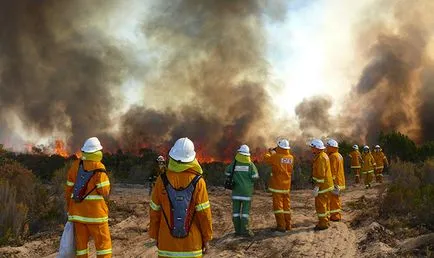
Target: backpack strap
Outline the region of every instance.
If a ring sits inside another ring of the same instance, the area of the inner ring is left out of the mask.
[[[90,176],[88,183],[91,179],[95,174],[95,173],[99,172],[103,173],[107,173],[106,169],[102,168],[98,168],[100,169],[97,169],[90,171],[92,174],[91,178]],[[97,188],[96,184],[90,191],[83,196],[83,200],[92,192]],[[83,163],[83,160],[81,160],[80,165],[84,164]],[[84,166],[83,169],[84,171]]]
[[[167,193],[167,187],[173,187],[170,183],[167,177],[167,175],[166,173],[162,173],[160,176],[163,182],[163,184]],[[202,177],[201,175],[196,175],[186,188],[188,188],[191,184],[193,187],[193,195],[196,188],[196,186],[199,181]],[[163,214],[163,216],[169,229],[172,230],[173,228],[173,226],[170,222],[169,224],[169,220],[163,208],[161,210]],[[189,224],[189,228],[190,228],[192,223],[193,223],[193,218],[195,214],[195,209],[193,209],[193,212],[191,220]],[[169,197],[168,195],[168,197],[171,211],[173,209],[173,205]],[[193,205],[193,202],[191,202],[191,205]]]
[[[160,176],[163,182],[164,187],[165,187],[167,193],[167,188],[170,184],[167,177],[166,173],[162,173]],[[169,221],[167,217],[166,213],[165,213],[163,208],[161,208],[161,210],[163,214],[164,218],[169,229],[170,230],[172,230],[173,227]],[[170,209],[174,208],[173,207],[172,202],[171,203],[170,198],[167,199],[169,199]]]

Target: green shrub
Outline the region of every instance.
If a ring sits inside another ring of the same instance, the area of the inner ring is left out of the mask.
[[[383,217],[390,218],[402,216],[408,217],[410,222],[413,226],[420,225],[425,225],[429,228],[434,228],[434,209],[431,207],[434,202],[434,160],[429,160],[420,165],[418,165],[412,163],[400,162],[392,164],[390,168],[391,180],[392,182],[381,204],[380,213]]]
[[[8,181],[0,180],[0,241],[0,245],[6,244],[12,240],[17,240],[24,232],[28,209],[26,205],[17,201],[17,193],[16,188],[10,185]]]

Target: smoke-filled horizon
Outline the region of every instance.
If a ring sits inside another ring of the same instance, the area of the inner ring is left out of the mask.
[[[156,1],[146,4],[134,0],[129,5],[116,0],[104,1],[56,1],[52,0],[30,1],[22,0],[12,1],[0,0],[3,7],[0,11],[0,122],[0,141],[6,142],[15,139],[19,127],[24,143],[28,134],[46,137],[59,135],[66,140],[71,151],[76,151],[87,137],[98,136],[108,150],[123,149],[129,151],[137,151],[144,146],[166,151],[177,138],[186,136],[192,139],[202,154],[217,159],[229,159],[240,144],[247,143],[254,150],[272,145],[277,137],[283,136],[298,144],[314,137],[335,137],[373,144],[379,132],[397,130],[409,135],[418,142],[434,140],[434,124],[431,113],[434,95],[433,30],[434,21],[429,12],[434,6],[429,0],[410,2],[386,0],[365,4],[350,21],[353,47],[340,51],[355,56],[351,65],[359,71],[344,79],[340,89],[325,89],[326,94],[309,92],[309,85],[292,84],[290,79],[281,85],[273,85],[271,76],[277,59],[270,59],[270,46],[277,44],[269,34],[269,27],[293,22],[291,4],[285,1],[241,0],[198,0]],[[115,29],[133,21],[139,26],[131,33],[142,40],[120,40]],[[138,100],[133,106],[125,102],[125,83],[135,80]],[[291,62],[292,55],[277,57],[278,63]],[[308,73],[317,74],[315,61],[305,59],[312,64]],[[131,9],[144,10],[137,15],[126,16]],[[286,41],[297,40],[296,35],[287,34]],[[294,105],[294,114],[281,112]],[[338,69],[341,65],[332,60],[326,61]],[[278,95],[286,88],[290,95]],[[300,100],[293,104],[294,95]]]

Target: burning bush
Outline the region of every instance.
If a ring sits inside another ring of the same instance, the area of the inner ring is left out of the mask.
[[[429,228],[434,229],[434,209],[431,207],[434,202],[434,160],[429,160],[424,163],[419,165],[411,163],[400,162],[392,164],[390,171],[392,183],[391,184],[386,195],[382,201],[380,214],[386,218],[392,218],[398,216],[403,216],[408,217],[409,223],[413,226],[424,225]]]

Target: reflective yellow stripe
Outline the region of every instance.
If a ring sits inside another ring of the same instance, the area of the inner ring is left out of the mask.
[[[365,171],[361,173],[364,174],[374,173],[374,170],[369,170],[371,171]]]
[[[313,177],[312,178],[312,179],[319,183],[323,183],[326,181],[324,179],[320,179]]]
[[[200,211],[210,208],[210,204],[208,200],[207,202],[206,202],[196,205],[196,211]]]
[[[343,190],[347,187],[344,185],[338,185],[338,186],[340,190]]]
[[[341,212],[341,209],[337,209],[335,210],[331,210],[330,213],[337,213]]]
[[[108,222],[108,217],[94,218],[85,217],[73,215],[69,215],[71,216],[68,216],[68,220],[71,221],[85,222],[94,223],[99,223]]]
[[[177,252],[161,250],[158,250],[158,254],[159,256],[168,257],[186,257],[184,258],[191,257],[201,257],[202,255],[202,250],[192,251],[188,252]]]
[[[274,210],[274,214],[280,214],[285,212],[282,210]]]
[[[317,192],[319,193],[317,194],[320,194],[328,192],[333,190],[334,188],[334,186],[331,187]]]
[[[154,211],[160,211],[161,207],[162,206],[155,204],[151,199],[150,206]]]
[[[76,254],[77,256],[84,255],[85,255],[89,253],[89,249],[85,249],[81,250],[76,250]]]
[[[74,186],[74,182],[68,181],[66,181],[66,185],[69,186]]]
[[[379,174],[377,175],[383,177],[383,174]]]
[[[104,200],[104,197],[101,195],[89,195],[83,200]],[[73,194],[71,194],[71,198],[73,198]]]
[[[103,250],[97,250],[96,253],[97,255],[101,255],[110,254],[112,253],[112,249],[107,249]]]
[[[384,166],[379,166],[377,167],[375,168],[377,169],[384,169]]]
[[[110,182],[108,181],[104,181],[98,184],[96,184],[97,188],[101,188],[105,186],[109,186],[110,184]]]
[[[361,166],[351,166],[351,168],[361,168]]]
[[[270,188],[267,189],[271,192],[278,193],[289,193],[289,190],[281,190]]]
[[[317,216],[320,218],[326,217],[330,214],[327,212],[325,213],[317,213]]]

